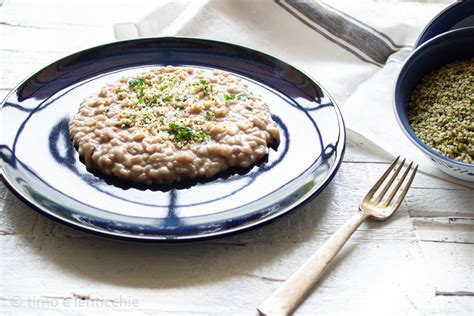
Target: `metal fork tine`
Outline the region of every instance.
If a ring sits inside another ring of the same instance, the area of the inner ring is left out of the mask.
[[[406,195],[408,190],[409,189],[417,171],[418,165],[415,165],[415,166],[410,177],[408,181],[403,188],[402,191],[395,204],[393,207],[396,209],[399,207],[402,201]]]
[[[413,162],[410,162],[410,163],[400,179],[385,202],[383,204],[384,207],[387,207],[390,203],[396,194],[398,190],[404,181],[413,164]]]
[[[387,177],[394,167],[398,161],[400,157],[399,155],[392,163],[389,167],[381,177],[368,192],[364,198],[363,201],[367,201],[371,199],[373,196],[373,195],[377,190],[383,182]]]
[[[375,203],[379,203],[382,199],[394,181],[404,165],[406,159],[403,159],[401,163],[399,164],[394,173],[389,180],[383,189],[380,193],[375,199],[374,201]]]

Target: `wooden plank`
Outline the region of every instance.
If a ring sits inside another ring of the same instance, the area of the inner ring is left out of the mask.
[[[114,41],[113,27],[107,26],[96,27],[93,31],[81,28],[73,29],[50,29],[28,28],[6,25],[0,25],[0,31],[2,35],[4,43],[8,43],[8,46],[4,47],[10,51],[20,51],[37,53],[40,52],[54,52],[69,53],[108,42]]]
[[[163,1],[135,0],[131,2],[128,0],[103,0],[99,1],[89,0],[70,0],[66,1],[44,0],[39,1],[31,0],[13,0],[6,3],[3,7],[3,15],[0,20],[3,25],[17,26],[25,28],[48,29],[56,29],[69,30],[80,29],[93,31],[97,27],[105,26],[110,27],[116,23],[131,20],[141,16],[145,13],[164,4],[169,1]]]
[[[64,226],[38,215],[0,185],[0,313],[56,315],[70,314],[113,315],[145,313],[154,314],[191,315],[255,314],[255,307],[298,267],[356,210],[361,197],[386,168],[391,157],[360,137],[350,133],[343,165],[334,180],[318,198],[288,215],[264,227],[231,237],[206,242],[183,245],[146,245],[102,239]],[[473,285],[473,190],[419,173],[401,209],[387,222],[366,222],[355,234],[326,275],[295,315],[334,314],[380,315],[381,311],[397,314],[425,314],[470,315],[474,314]],[[78,50],[113,40],[112,24],[124,21],[157,5],[155,1],[104,1],[10,0],[3,6],[0,27],[3,38],[0,83],[0,98],[27,75],[52,61]]]
[[[44,296],[58,298],[60,302],[73,301],[74,295],[90,297],[91,302],[113,300],[123,294],[140,299],[141,304],[138,310],[168,313],[186,314],[191,310],[204,315],[211,305],[216,313],[251,313],[253,308],[312,253],[355,209],[359,200],[359,193],[365,192],[366,180],[385,168],[384,164],[344,163],[335,181],[320,197],[301,209],[263,228],[240,235],[196,245],[170,246],[139,245],[99,239],[64,227],[37,215],[8,193],[3,194],[2,230],[3,258],[8,258],[1,267],[10,271],[21,262],[25,268],[20,275],[13,273],[4,280],[5,288],[27,301],[40,293]],[[378,310],[370,308],[369,297],[377,297],[394,312],[445,311],[437,303],[436,288],[453,293],[466,290],[466,282],[454,282],[450,288],[444,285],[446,274],[425,274],[423,261],[439,260],[437,252],[420,253],[416,241],[416,233],[411,226],[407,209],[403,209],[387,223],[367,223],[357,232],[328,275],[298,312],[302,315],[309,315],[317,311],[323,313],[336,312],[340,313],[357,312],[373,315]],[[469,271],[470,264],[465,262],[467,253],[458,251],[451,259],[466,263],[456,265],[456,280],[462,281],[461,276]],[[452,313],[465,313],[466,303],[450,306]],[[10,297],[5,297],[4,311],[22,311],[13,308],[9,302]],[[160,290],[146,291],[133,290],[137,286],[153,289],[160,284]],[[61,311],[85,311],[80,307],[63,307]],[[390,280],[381,282],[378,275],[390,275]],[[31,280],[37,271],[42,271],[41,279]],[[444,190],[448,195],[465,190]],[[340,290],[350,283],[353,290]],[[233,300],[229,302],[229,297],[239,297],[238,304]],[[342,306],[338,302],[354,297]],[[217,301],[227,309],[213,305]],[[346,191],[352,187],[353,192],[349,196]],[[39,308],[44,312],[50,312],[49,308]],[[186,286],[189,279],[195,286]],[[31,285],[27,288],[23,287],[26,281]],[[194,268],[188,272],[190,263]],[[421,189],[421,194],[430,190]],[[455,300],[466,300],[462,297]]]
[[[96,239],[33,238],[28,240],[11,236],[3,240],[12,251],[1,254],[6,259],[3,267],[11,269],[22,261],[22,272],[5,275],[4,280],[12,297],[19,297],[25,300],[38,298],[66,300],[82,297],[86,300],[117,301],[121,296],[139,299],[139,310],[151,310],[184,314],[194,310],[197,314],[209,312],[209,306],[216,314],[248,314],[307,258],[308,254],[318,247],[323,241],[309,241],[305,243],[250,244],[243,246],[208,243],[177,246],[160,246],[128,244]],[[333,313],[348,314],[377,314],[382,306],[392,313],[421,313],[439,312],[439,306],[432,301],[437,298],[416,243],[388,243],[384,241],[349,243],[325,277],[302,306],[298,313],[307,315]],[[452,310],[459,312],[464,311],[453,306]],[[41,270],[41,278],[36,272]],[[38,308],[44,312],[49,309]],[[380,304],[371,304],[375,300]],[[12,299],[9,295],[4,300]],[[68,307],[61,310],[72,310]]]
[[[0,79],[0,88],[5,89],[10,89],[17,85],[23,79],[51,63],[61,58],[81,50],[106,43],[114,40],[112,27],[103,27],[95,29],[94,32],[97,36],[90,36],[90,32],[82,30],[69,30],[33,29],[0,25],[0,31],[3,35],[4,41],[9,44],[8,47],[2,47],[0,50],[2,57]],[[74,41],[70,40],[74,37]]]
[[[32,74],[56,60],[64,56],[66,52],[54,51],[47,51],[47,52],[36,50],[29,51],[8,49],[1,49],[0,52],[2,55],[2,64],[1,62],[2,71],[0,74],[0,90],[10,90],[18,84],[24,79]]]
[[[410,190],[410,194],[406,196],[406,202],[409,207],[411,216],[416,217],[474,217],[474,211],[473,206],[474,204],[474,195],[472,189],[464,188],[456,188],[456,185],[442,188],[441,187],[437,188],[433,185],[428,184],[423,176],[417,176],[417,180],[414,184],[414,188]],[[442,183],[447,183],[446,181],[442,181]]]
[[[413,218],[412,222],[417,232],[418,237],[420,241],[444,243],[449,243],[470,244],[474,246],[474,214],[470,217],[423,217]]]
[[[10,91],[10,89],[6,88],[0,88],[0,100],[3,100],[7,95]]]
[[[474,244],[470,243],[459,243],[427,242],[420,242],[420,247],[427,262],[427,268],[430,274],[430,278],[435,286],[435,295],[438,296],[464,297],[471,298],[471,303],[474,304],[474,276],[472,272],[474,268]],[[470,305],[473,310],[474,305]]]

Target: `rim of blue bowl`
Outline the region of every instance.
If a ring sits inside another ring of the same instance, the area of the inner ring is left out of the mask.
[[[456,33],[468,32],[469,31],[474,33],[474,26],[470,27],[467,27],[451,30],[436,36],[428,40],[418,47],[413,51],[400,69],[398,73],[392,95],[392,99],[393,109],[397,122],[408,139],[421,150],[426,154],[442,160],[446,162],[466,168],[474,168],[474,164],[460,161],[448,157],[437,151],[426,144],[416,135],[407,119],[406,121],[402,121],[400,111],[400,106],[397,106],[396,94],[397,88],[400,84],[400,74],[408,68],[409,63],[413,58],[422,53],[425,48],[435,42],[441,41],[445,38],[451,36]]]
[[[463,9],[470,5],[474,5],[474,0],[473,3],[469,3],[466,1],[459,0],[449,5],[435,16],[429,22],[423,29],[415,42],[413,47],[416,48],[420,46],[432,38],[439,35],[454,29],[449,29],[457,23],[466,18],[464,15]],[[454,15],[460,15],[464,17],[457,22],[451,24],[445,25],[445,29],[442,33],[438,33],[430,37],[428,36],[427,32],[431,31],[441,22],[446,22],[446,19],[451,19],[449,18]],[[461,29],[460,27],[455,29]]]

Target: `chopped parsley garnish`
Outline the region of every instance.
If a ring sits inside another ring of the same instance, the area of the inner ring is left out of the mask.
[[[128,84],[130,89],[132,89],[136,92],[138,99],[138,103],[145,103],[144,96],[144,88],[145,79],[143,78],[138,78],[130,80]]]
[[[206,111],[206,117],[209,119],[213,117],[214,115],[214,113],[210,111]]]
[[[143,98],[144,96],[144,89],[145,88],[141,87],[140,86],[138,94],[140,98]]]
[[[193,135],[193,130],[188,127],[182,126],[175,123],[170,123],[169,126],[170,130],[171,128],[171,133],[175,136],[174,139],[179,140],[184,139],[188,139],[192,137]]]
[[[200,91],[206,94],[208,94],[208,93],[213,91],[213,87],[214,86],[210,85],[205,84],[207,85],[202,85],[200,89]]]
[[[218,103],[216,96],[221,94],[209,78],[197,78],[193,83],[182,81],[176,76],[164,75],[159,75],[160,82],[156,82],[148,76],[128,80],[128,87],[133,93],[134,103],[123,113],[124,118],[122,123],[123,127],[138,127],[153,135],[164,131],[168,133],[171,140],[179,146],[190,143],[207,141],[210,137],[206,131],[208,120],[212,120],[217,115],[209,108],[214,104]],[[203,110],[198,118],[193,111],[187,112],[188,105],[196,102]],[[229,94],[226,99],[236,99],[238,94]]]
[[[154,98],[156,99],[153,99],[149,101],[145,101],[145,104],[151,105],[158,104],[158,99]]]
[[[237,99],[240,100],[244,101],[248,100],[249,96],[250,95],[243,93],[241,93],[237,95]]]
[[[184,102],[188,100],[188,97],[185,95],[184,95],[180,97],[175,97],[175,100],[178,102]]]
[[[226,100],[232,100],[236,98],[236,95],[234,94],[224,94],[225,101]]]
[[[129,86],[129,88],[134,88],[138,86],[143,85],[145,83],[145,79],[143,78],[138,78],[130,80],[128,84]]]
[[[206,136],[206,135],[204,131],[200,131],[200,132],[195,133],[193,136],[198,139],[200,140],[204,140]]]
[[[165,97],[161,100],[164,102],[168,102],[172,101],[173,97],[172,95],[169,95]]]
[[[196,132],[194,132],[191,128],[174,123],[170,123],[169,126],[170,130],[172,135],[173,133],[175,141],[176,140],[189,140],[193,138],[198,139],[196,140],[201,140],[205,139],[206,135],[204,131]]]
[[[201,93],[202,92],[205,94],[209,94],[214,91],[214,86],[211,84],[207,83],[207,81],[203,79],[200,79],[198,83],[194,83],[191,85],[199,87]]]

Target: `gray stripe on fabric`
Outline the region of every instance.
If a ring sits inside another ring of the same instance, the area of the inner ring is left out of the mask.
[[[330,41],[340,46],[354,55],[363,61],[377,66],[381,68],[382,64],[376,62],[364,56],[350,47],[332,37],[318,29],[314,26],[303,19],[284,5],[280,0],[275,0],[275,2],[279,5],[285,10],[303,23],[309,27],[323,36]]]
[[[312,1],[290,0],[286,0],[285,2],[320,27],[326,30],[335,37],[340,39],[361,51],[373,61],[378,64],[384,64],[389,56],[395,52],[385,41],[375,34],[364,28],[347,20],[345,17],[327,8],[323,5],[317,2]]]
[[[377,34],[381,37],[393,48],[397,48],[399,49],[405,47],[404,45],[399,45],[394,42],[389,36],[382,32],[352,16],[351,16],[344,12],[331,6],[327,3],[326,2],[322,2],[323,5],[343,16],[347,19],[355,22],[358,23],[372,32]]]

